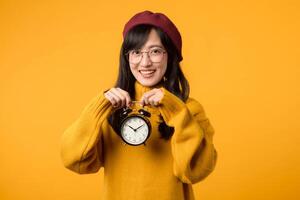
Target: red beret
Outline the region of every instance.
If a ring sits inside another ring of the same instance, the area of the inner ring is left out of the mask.
[[[150,11],[146,10],[146,11],[141,12],[134,15],[125,25],[123,32],[123,37],[124,39],[126,35],[130,29],[137,25],[144,24],[148,24],[153,25],[162,29],[170,38],[176,47],[177,50],[179,55],[179,61],[183,60],[181,51],[182,47],[182,41],[181,36],[178,30],[172,21],[165,15],[161,13],[154,13]]]

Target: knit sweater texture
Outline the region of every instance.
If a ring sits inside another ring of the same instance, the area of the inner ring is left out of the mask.
[[[103,166],[104,170],[104,179],[102,200],[190,200],[199,199],[194,195],[192,184],[197,183],[203,180],[214,170],[217,159],[217,152],[214,146],[213,141],[214,130],[209,120],[206,115],[203,107],[199,102],[192,98],[190,98],[185,102],[164,88],[159,86],[163,90],[164,95],[158,106],[149,106],[148,109],[151,114],[150,120],[152,128],[150,136],[146,142],[146,145],[132,146],[124,143],[120,136],[116,134],[108,122],[108,118],[113,110],[111,103],[104,96],[104,90],[99,92],[83,109],[78,117],[64,132],[61,138],[61,158],[65,167],[78,174],[84,174],[97,173]],[[174,132],[171,138],[167,140],[162,139],[158,127],[161,120],[161,116],[167,125],[174,128]],[[136,94],[134,100],[140,100],[144,93],[155,87],[146,87],[135,81],[135,90]]]

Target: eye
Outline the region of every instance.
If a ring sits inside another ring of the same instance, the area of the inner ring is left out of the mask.
[[[132,50],[131,49],[130,54],[135,55],[140,55],[141,53],[141,51],[139,50]]]
[[[153,55],[159,55],[163,53],[163,49],[157,48],[155,49],[153,49],[149,52]]]

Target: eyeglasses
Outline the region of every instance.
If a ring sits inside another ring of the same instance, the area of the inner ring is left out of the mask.
[[[143,55],[143,53],[147,53],[152,63],[158,63],[162,61],[165,53],[167,52],[164,49],[160,48],[154,48],[148,51],[135,50],[131,50],[125,54],[128,54],[129,56],[129,62],[132,64],[137,64],[141,62]]]

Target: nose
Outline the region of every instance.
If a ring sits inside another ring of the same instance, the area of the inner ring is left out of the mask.
[[[150,66],[152,63],[151,61],[148,53],[144,52],[141,59],[140,64],[142,67]]]

